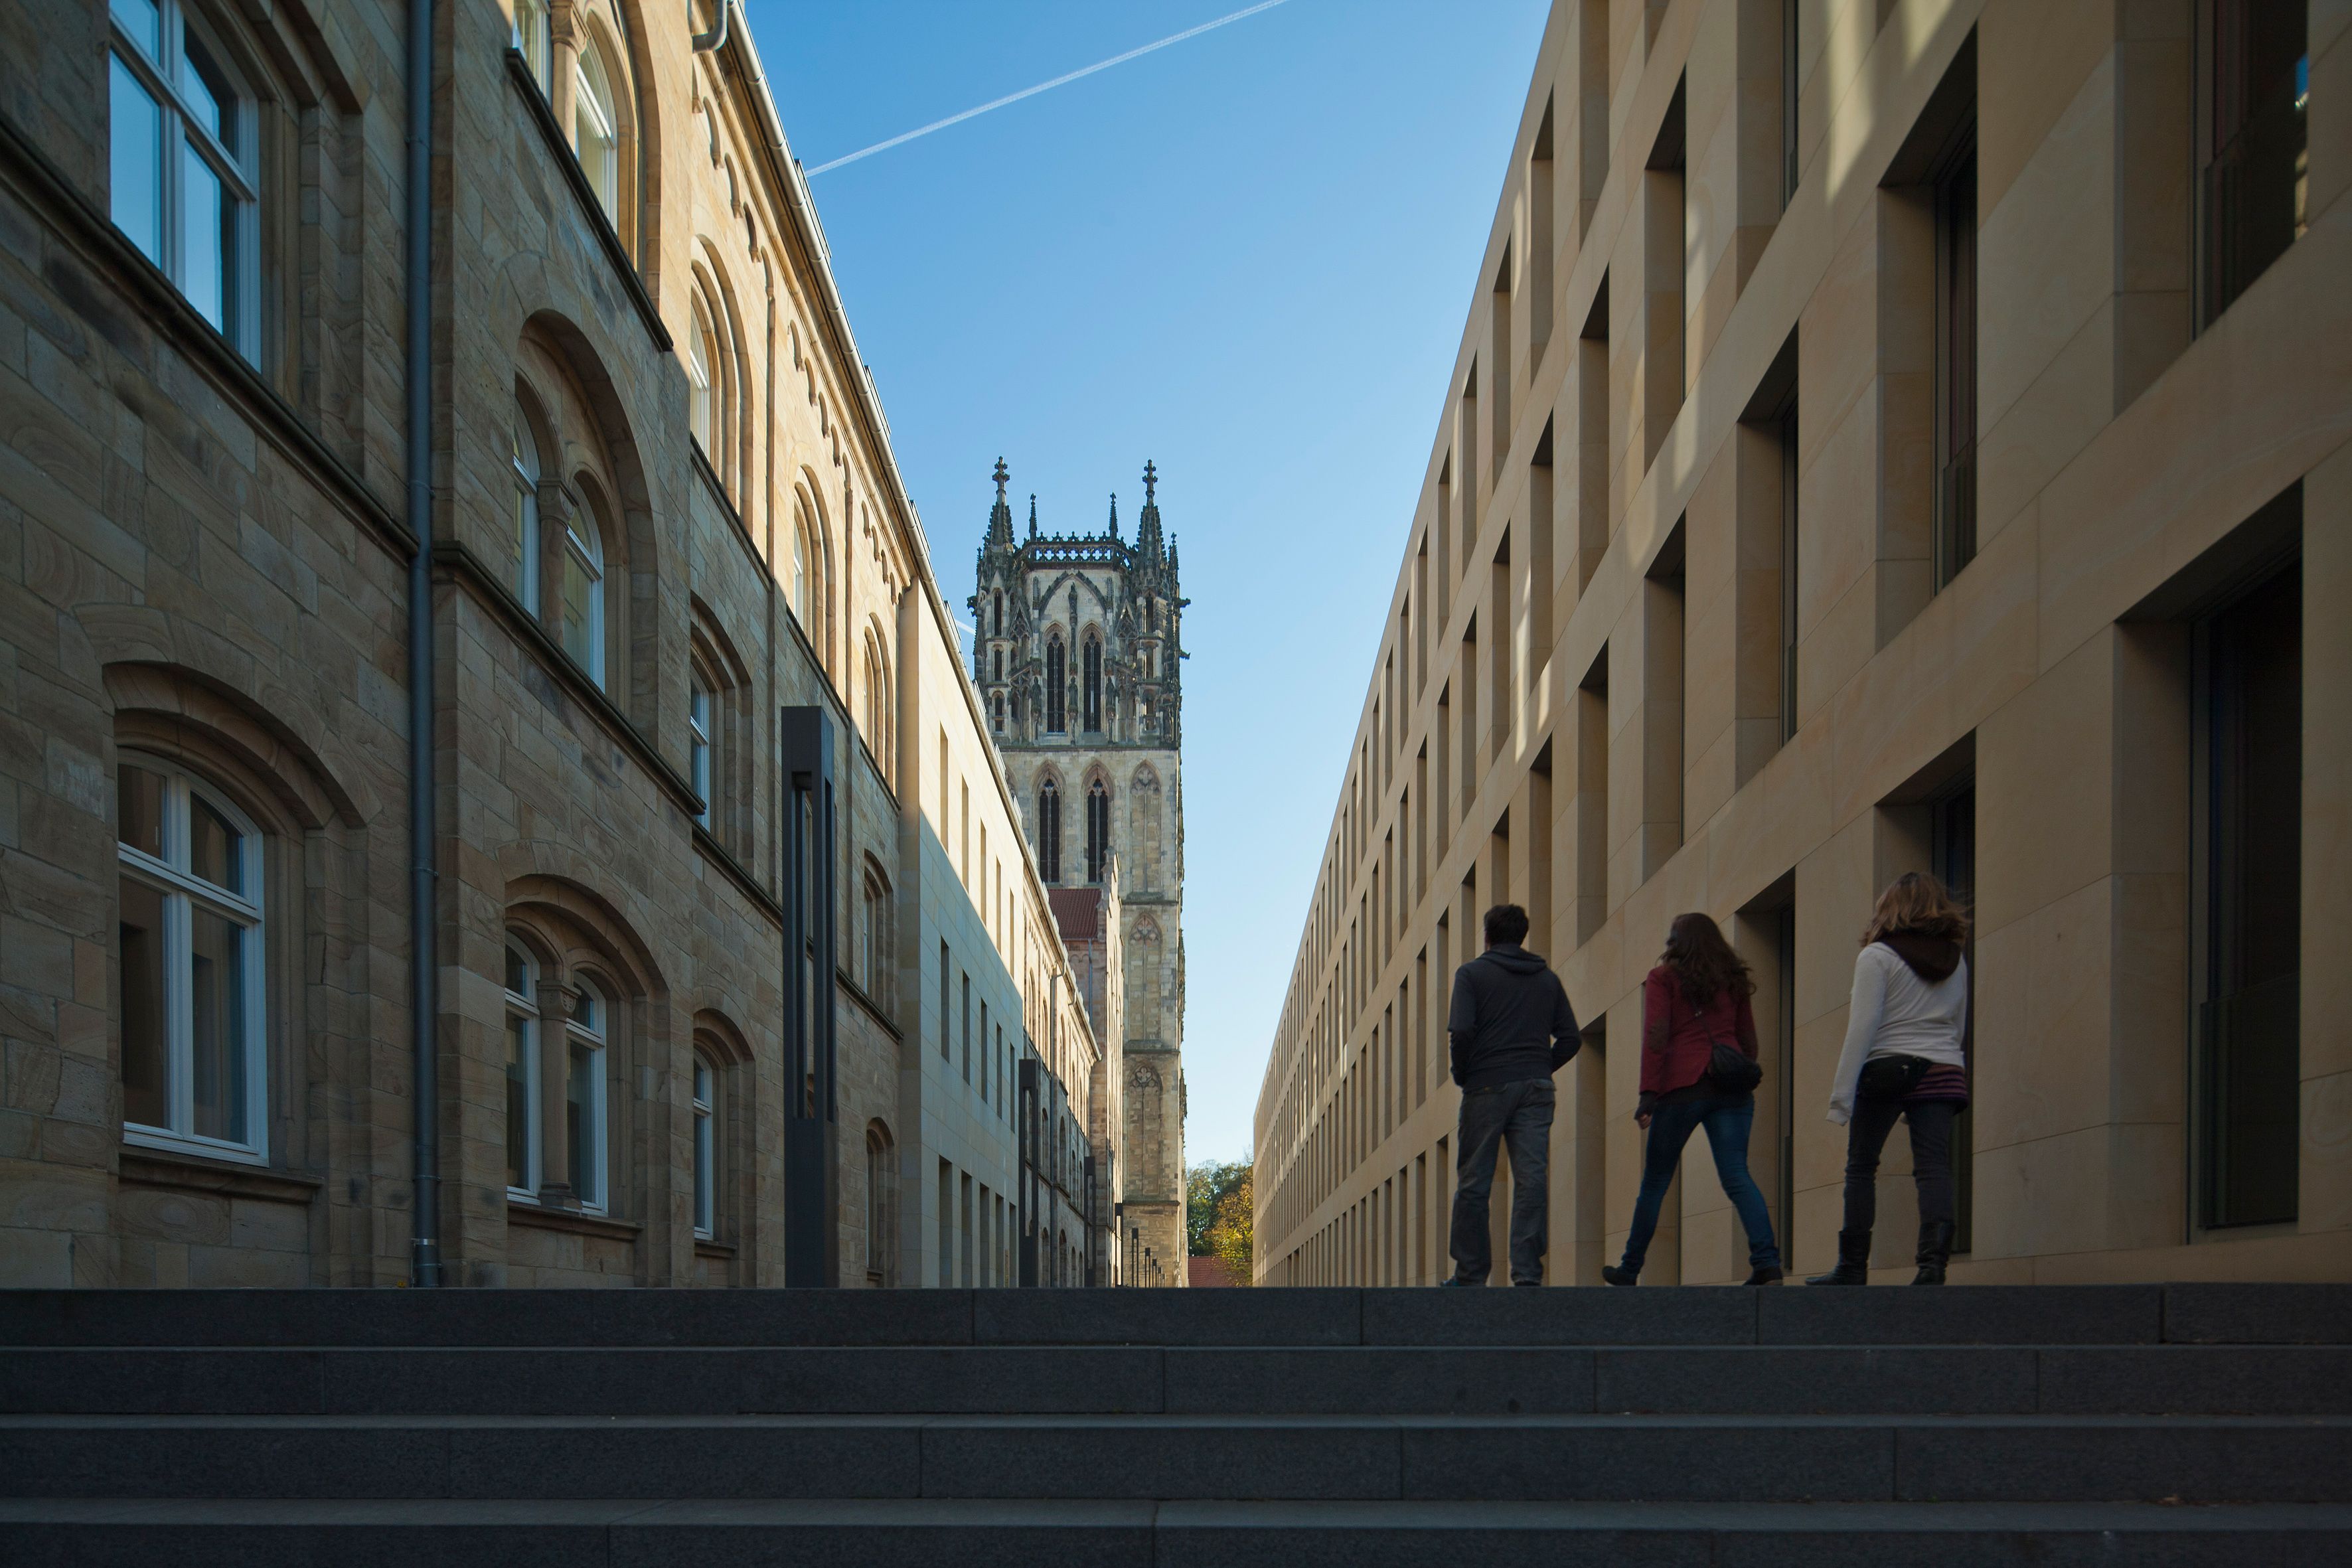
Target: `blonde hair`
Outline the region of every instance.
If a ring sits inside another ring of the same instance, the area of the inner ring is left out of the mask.
[[[1968,910],[1954,899],[1941,881],[1928,873],[1905,872],[1883,891],[1860,942],[1864,947],[1897,932],[1908,932],[1965,942],[1969,934],[1970,918]]]

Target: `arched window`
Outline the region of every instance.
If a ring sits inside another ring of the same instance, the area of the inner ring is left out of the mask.
[[[1002,682],[1004,679],[1004,651],[1001,647],[993,650],[993,679]]]
[[[510,936],[505,950],[506,1086],[505,1121],[508,1190],[510,1197],[533,1197],[540,1184],[540,1099],[538,965],[527,949]]]
[[[816,558],[814,527],[805,500],[795,496],[793,546],[792,609],[804,637],[814,645],[816,636],[813,612],[814,600],[814,572]]]
[[[867,743],[886,777],[892,770],[895,733],[895,715],[891,701],[888,666],[886,652],[878,637],[869,631],[864,643],[865,728]]]
[[[609,72],[601,44],[590,37],[580,49],[575,68],[573,131],[575,153],[600,205],[617,226],[619,219],[619,126]]]
[[[582,1208],[601,1213],[607,1206],[606,1151],[608,1147],[605,1070],[608,1021],[604,999],[593,985],[583,980],[578,988],[565,1035],[569,1056],[566,1080],[565,1128],[573,1192]]]
[[[996,731],[1002,733],[1004,728],[1005,711],[1005,702],[1003,695],[999,694],[993,698],[992,705],[993,727]]]
[[[709,1061],[698,1051],[693,1058],[693,1097],[692,1100],[694,1180],[693,1200],[694,1233],[700,1239],[714,1239],[717,1230],[719,1165],[715,1118],[718,1074]]]
[[[110,217],[118,228],[168,276],[190,304],[249,360],[260,353],[259,179],[258,117],[250,95],[242,90],[200,23],[191,18],[181,0],[119,0],[111,6],[109,124]]]
[[[1055,782],[1049,778],[1042,784],[1039,794],[1037,843],[1042,879],[1050,885],[1060,880],[1061,826],[1059,793]]]
[[[716,770],[714,766],[717,733],[716,681],[698,658],[690,663],[688,715],[691,783],[702,805],[696,820],[707,829],[712,827]]]
[[[1054,733],[1065,732],[1066,727],[1066,681],[1065,648],[1059,634],[1049,637],[1046,658],[1045,694],[1045,731]]]
[[[1085,640],[1084,652],[1083,729],[1089,732],[1098,732],[1103,729],[1102,706],[1102,646],[1098,637],[1089,632]]]
[[[719,434],[722,422],[722,395],[714,382],[722,363],[712,313],[698,281],[690,299],[691,326],[685,347],[689,386],[689,429],[715,472],[720,468]]]
[[[869,1124],[866,1133],[866,1274],[868,1286],[882,1288],[893,1284],[896,1227],[896,1172],[888,1132],[878,1121]]]
[[[1087,882],[1097,885],[1101,880],[1104,862],[1109,851],[1110,835],[1110,803],[1108,794],[1102,781],[1098,777],[1089,786],[1087,802],[1086,848]]]
[[[547,9],[542,0],[515,0],[512,46],[522,53],[533,77],[543,94],[549,90],[549,32]]]
[[[235,806],[190,774],[159,760],[127,755],[118,765],[120,897],[118,993],[126,1139],[258,1162],[267,1155],[266,991],[260,834]]]
[[[562,640],[568,655],[601,687],[604,679],[604,556],[599,521],[583,507],[574,507],[566,530],[563,574]]]
[[[512,426],[513,510],[513,536],[516,552],[514,585],[524,608],[535,616],[540,608],[540,545],[539,508],[540,462],[536,440],[519,408]]]
[[[992,594],[992,635],[1001,637],[1003,630],[1003,598],[1001,590]]]

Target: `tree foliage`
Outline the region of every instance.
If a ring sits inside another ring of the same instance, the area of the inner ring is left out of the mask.
[[[1193,1256],[1219,1258],[1238,1283],[1247,1283],[1251,1277],[1253,1204],[1252,1164],[1246,1162],[1208,1163],[1193,1166],[1187,1174],[1187,1213],[1188,1251]]]

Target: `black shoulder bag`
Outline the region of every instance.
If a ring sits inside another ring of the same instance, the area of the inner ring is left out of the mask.
[[[1709,1063],[1706,1075],[1718,1094],[1734,1097],[1750,1094],[1759,1086],[1763,1075],[1760,1062],[1739,1048],[1737,1044],[1716,1037],[1710,1027],[1711,1050]],[[1694,1009],[1695,1017],[1704,1018]]]

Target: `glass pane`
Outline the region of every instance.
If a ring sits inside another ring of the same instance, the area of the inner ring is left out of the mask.
[[[235,153],[235,95],[226,77],[199,39],[191,35],[184,38],[184,48],[186,68],[177,87],[191,118],[212,132],[230,152]]]
[[[235,207],[219,176],[191,140],[182,144],[183,186],[181,193],[182,236],[181,289],[201,315],[217,330],[227,331],[226,302],[231,260],[231,225]]]
[[[695,1089],[694,1093],[696,1100],[706,1106],[712,1104],[712,1074],[709,1066],[698,1060],[695,1066]]]
[[[163,820],[163,780],[160,774],[127,763],[118,767],[119,837],[121,843],[160,858],[164,858]]]
[[[243,836],[224,815],[200,796],[190,795],[190,850],[186,868],[200,879],[230,891],[243,894]]]
[[[161,17],[157,0],[110,0],[110,11],[116,23],[143,48],[152,59],[160,57]]]
[[[167,1128],[170,1117],[163,895],[146,884],[126,878],[121,880],[120,938],[120,1005],[125,1121]]]
[[[506,1106],[506,1147],[509,1187],[529,1189],[530,1131],[529,1076],[531,1053],[530,1047],[530,1019],[511,1014],[507,1017]]]
[[[695,1226],[699,1231],[707,1235],[714,1229],[715,1182],[712,1124],[709,1112],[697,1112],[694,1121],[695,1191],[694,1195]]]
[[[575,1042],[571,1048],[566,1096],[566,1134],[572,1157],[573,1190],[583,1203],[597,1204],[603,1199],[601,1131],[595,1080],[602,1052]]]
[[[243,926],[210,911],[193,910],[190,916],[191,943],[190,993],[193,1005],[192,1074],[195,1133],[233,1142],[247,1142],[247,1000],[244,994],[244,945],[251,935]]]
[[[576,662],[593,672],[593,608],[592,605],[593,578],[578,553],[567,551],[565,558],[565,573],[562,614],[562,632],[564,650]]]
[[[531,992],[529,960],[515,948],[509,947],[506,950],[505,987],[508,992],[528,998],[531,998]]]
[[[160,264],[163,230],[161,177],[163,118],[161,109],[119,57],[110,57],[110,214],[113,222],[147,257]]]

